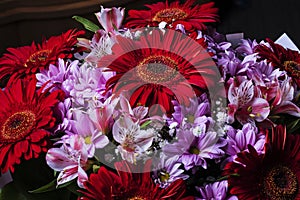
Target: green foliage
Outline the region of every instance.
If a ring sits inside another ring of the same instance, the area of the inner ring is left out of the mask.
[[[78,16],[73,16],[72,18],[74,19],[80,23],[84,26],[86,30],[88,30],[92,32],[95,32],[100,29],[99,26],[98,26],[91,21],[85,18]]]

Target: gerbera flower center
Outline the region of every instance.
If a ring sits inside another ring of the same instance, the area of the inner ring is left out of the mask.
[[[20,111],[22,112],[17,112],[10,116],[4,123],[1,130],[2,134],[1,133],[1,138],[7,141],[13,141],[24,138],[30,131],[36,121],[36,117],[34,113],[30,111]]]
[[[156,13],[152,20],[157,22],[159,23],[163,21],[167,23],[172,23],[173,21],[185,19],[188,15],[187,13],[182,10],[178,8],[166,8],[168,9],[164,9]]]
[[[133,197],[127,199],[129,200],[148,200],[145,198],[140,196],[137,196]]]
[[[160,56],[150,56],[146,58],[141,62],[139,64],[137,67],[137,75],[144,81],[148,83],[153,83],[157,84],[166,82],[171,80],[175,77],[178,72],[177,73],[177,68],[178,64],[172,59],[168,57],[159,55]]]
[[[296,78],[300,78],[300,64],[294,61],[286,61],[283,63],[283,67],[286,72],[290,73],[292,77]]]
[[[293,171],[289,168],[285,166],[276,166],[267,171],[264,177],[263,182],[262,192],[270,199],[286,200],[287,199],[294,199],[297,193],[298,185],[297,177]]]
[[[30,56],[25,64],[25,67],[27,67],[27,63],[29,62],[31,63],[35,63],[44,62],[48,57],[50,53],[50,50],[41,50],[36,52]]]

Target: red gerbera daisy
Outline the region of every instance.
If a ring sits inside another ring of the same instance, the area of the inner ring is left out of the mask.
[[[0,108],[0,168],[2,173],[6,172],[9,168],[13,173],[14,169],[14,165],[20,163],[22,158],[26,160],[33,158],[37,158],[41,152],[46,152],[49,144],[48,137],[50,133],[45,130],[52,128],[55,122],[55,118],[52,115],[52,107],[58,102],[58,98],[63,94],[59,91],[52,92],[51,94],[41,93],[41,90],[36,93],[36,80],[32,78],[29,80],[18,80],[3,91],[0,90],[1,107]]]
[[[271,39],[267,38],[266,40],[270,45],[270,47],[267,46],[262,44],[257,46],[254,51],[257,52],[261,58],[265,59],[269,62],[271,62],[274,67],[279,68],[287,72],[289,76],[291,76],[299,88],[300,86],[300,55],[298,51],[287,49],[278,44],[275,44]]]
[[[74,46],[77,42],[77,38],[84,35],[84,31],[69,30],[61,35],[57,36],[50,37],[48,40],[44,40],[41,45],[39,44],[32,43],[31,46],[27,46],[15,48],[9,48],[6,50],[10,53],[3,54],[5,55],[0,59],[0,79],[1,81],[4,77],[11,76],[9,80],[9,84],[13,82],[17,79],[21,77],[21,78],[27,75],[34,74],[43,69],[48,67],[50,63],[54,65],[58,58],[70,58],[73,54]]]
[[[164,108],[168,114],[172,113],[173,105],[171,101],[175,99],[180,103],[188,106],[190,99],[212,88],[218,80],[219,74],[218,70],[207,51],[196,41],[178,32],[171,30],[167,30],[163,32],[159,30],[154,30],[150,33],[147,33],[141,37],[139,41],[134,40],[122,37],[117,37],[117,43],[112,47],[113,55],[104,56],[98,64],[98,66],[107,67],[112,71],[116,72],[116,75],[111,78],[107,81],[107,90],[113,88],[113,93],[119,93],[125,90],[131,92],[130,102],[132,106],[143,105],[149,107],[153,105],[158,104]]]
[[[266,153],[263,155],[258,155],[255,149],[250,145],[248,146],[249,152],[243,152],[238,154],[237,162],[231,162],[226,165],[224,174],[229,176],[228,183],[230,189],[230,193],[235,195],[242,200],[287,200],[300,199],[300,135],[287,135],[285,127],[279,126],[272,131],[272,141],[266,144]]]
[[[191,32],[195,30],[205,30],[206,28],[205,23],[210,22],[214,22],[218,21],[218,14],[217,16],[218,9],[214,7],[214,3],[212,2],[206,3],[201,5],[197,5],[193,6],[195,0],[188,0],[182,5],[178,0],[169,4],[167,0],[164,4],[164,2],[160,2],[155,4],[149,5],[144,5],[151,10],[130,10],[128,13],[129,17],[125,26],[129,28],[138,28],[150,26],[153,27],[157,27],[159,23],[163,22],[167,23],[167,28],[175,29],[178,24],[182,24],[187,32]]]
[[[150,160],[145,163],[144,169],[139,169],[137,174],[137,167],[130,164],[125,161],[115,163],[116,171],[117,169],[118,174],[108,170],[104,167],[100,167],[97,174],[91,174],[88,181],[84,183],[86,190],[80,192],[84,195],[79,199],[84,200],[116,200],[114,199],[123,200],[162,200],[166,199],[173,200],[191,200],[195,198],[191,197],[192,196],[184,197],[186,192],[184,181],[181,179],[174,181],[171,185],[164,189],[160,188],[159,185],[155,185],[152,180],[150,174],[151,161]]]

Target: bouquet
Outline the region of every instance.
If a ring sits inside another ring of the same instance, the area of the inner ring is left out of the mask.
[[[299,95],[300,61],[299,49],[293,50],[268,38],[260,42],[249,39],[239,39],[237,45],[215,30],[215,24],[219,19],[213,2],[198,4],[193,0],[188,0],[183,3],[176,1],[155,3],[142,10],[126,10],[122,8],[101,8],[95,15],[98,22],[93,22],[78,16],[73,16],[86,30],[71,30],[44,40],[39,44],[33,43],[29,46],[8,49],[0,59],[1,100],[0,115],[0,154],[1,190],[0,199],[66,199],[99,200],[122,199],[130,200],[189,199],[216,199],[220,200],[249,199],[300,199],[300,107]],[[92,31],[93,37],[87,38],[84,31]]]

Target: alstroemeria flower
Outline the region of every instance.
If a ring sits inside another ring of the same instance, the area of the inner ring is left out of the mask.
[[[277,81],[277,91],[275,91],[275,97],[271,105],[272,109],[271,110],[271,114],[287,113],[288,114],[295,116],[300,117],[300,108],[291,101],[294,99],[294,88],[291,84],[292,79],[286,76],[285,75],[285,79],[281,82]],[[265,91],[268,92],[268,90]]]
[[[96,125],[97,129],[101,131],[102,133],[107,134],[111,131],[114,120],[113,120],[116,106],[119,101],[119,98],[115,98],[112,96],[108,98],[103,103],[99,102],[99,105],[95,108],[88,111],[91,119],[94,123]]]
[[[132,119],[133,121],[139,123],[137,124],[142,125],[147,122],[151,122],[151,126],[160,129],[162,128],[164,121],[162,117],[162,116],[155,115],[151,116],[151,113],[149,113],[149,107],[139,106],[132,108],[128,99],[128,98],[125,97],[125,92],[123,95],[123,93],[119,96],[120,102],[119,100],[120,109],[118,110],[119,114],[119,115],[123,115],[128,117]]]
[[[103,56],[108,55],[112,53],[112,47],[115,43],[116,42],[114,38],[115,37],[110,37],[106,32],[102,30],[97,30],[99,31],[96,31],[92,39],[93,40],[81,39],[79,41],[79,45],[80,45],[89,49],[90,49],[90,53],[85,57],[85,61],[90,62],[93,66],[97,67],[97,63]]]
[[[255,86],[251,80],[245,80],[237,86],[235,86],[235,82],[231,84],[228,91],[228,98],[229,102],[228,109],[229,107],[228,116],[228,122],[232,124],[235,120],[235,117],[241,124],[250,123],[255,123],[255,121],[260,122],[264,121],[268,116],[270,112],[270,109],[268,101],[262,98],[255,96]]]
[[[57,185],[61,185],[77,178],[77,182],[78,186],[83,187],[83,183],[89,179],[84,169],[87,167],[87,163],[88,157],[87,147],[85,144],[84,138],[79,135],[70,135],[68,140],[57,142],[63,145],[59,148],[52,148],[47,152],[46,159],[47,163],[50,167],[56,171],[60,172],[57,181]]]
[[[123,9],[114,7],[112,8],[103,8],[103,6],[101,6],[101,11],[95,14],[99,22],[105,30],[107,32],[113,33],[113,32],[117,30],[121,27],[124,16],[124,7]]]
[[[121,155],[123,159],[133,163],[142,156],[151,145],[154,137],[154,129],[141,130],[139,125],[133,121],[128,117],[122,117],[122,116],[114,123],[112,132],[113,134],[113,139],[120,144],[117,148]]]
[[[104,148],[109,142],[109,141],[108,137],[99,130],[96,127],[90,118],[88,114],[82,113],[82,111],[78,111],[74,112],[75,117],[74,117],[76,122],[74,125],[72,132],[81,136],[84,138],[85,144],[87,148],[88,153],[88,157],[93,157],[95,153],[96,148]]]

